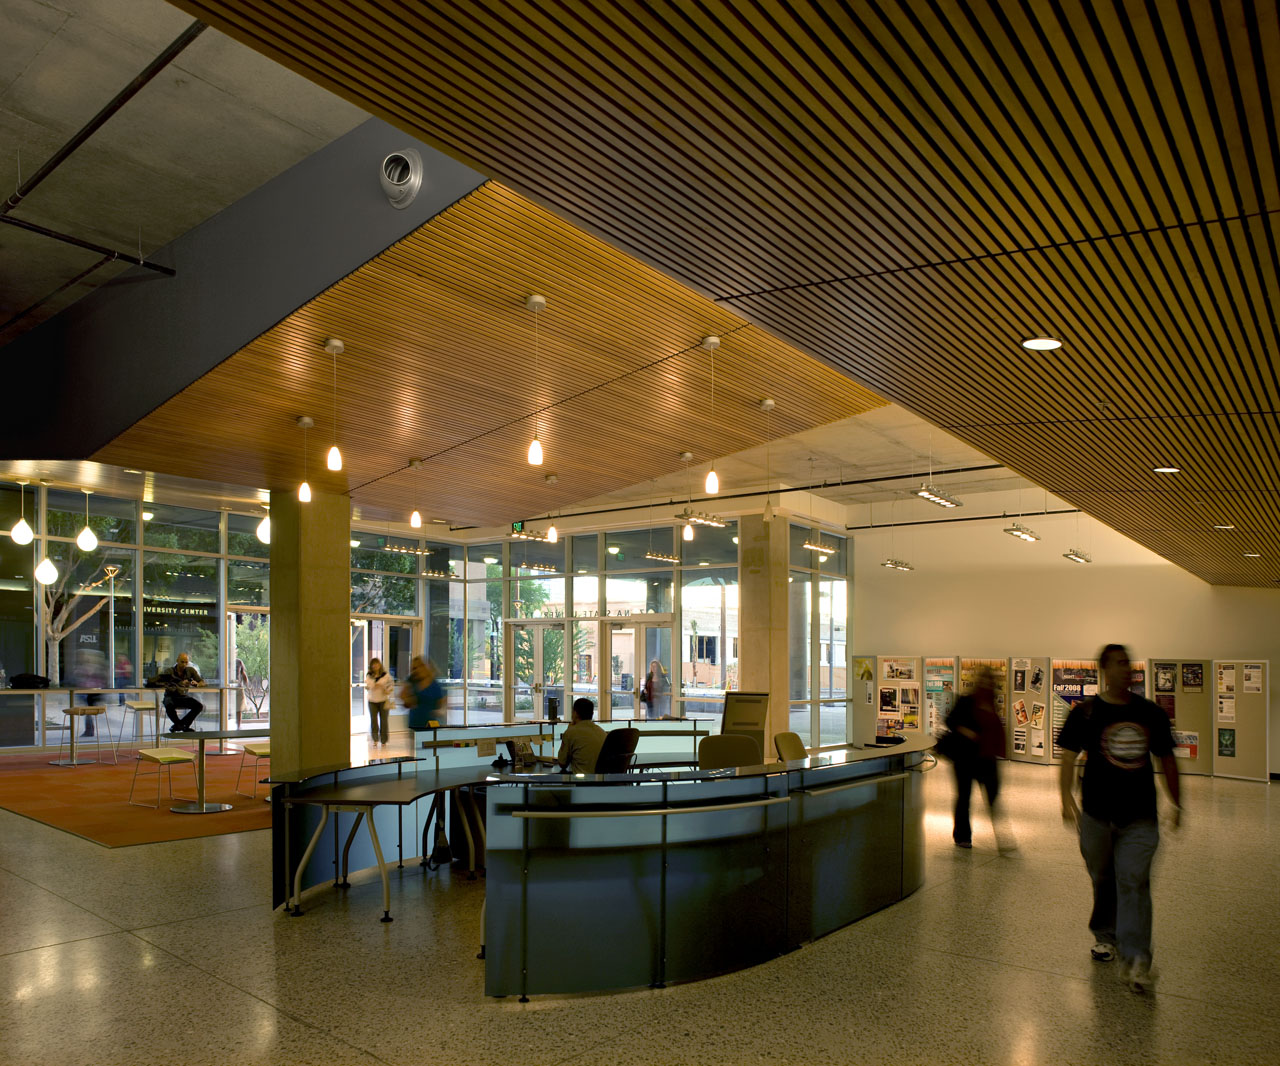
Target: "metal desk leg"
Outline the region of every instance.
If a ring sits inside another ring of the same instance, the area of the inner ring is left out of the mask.
[[[482,902],[482,908],[480,924],[481,924],[481,941],[480,950],[477,955],[477,959],[484,960],[486,956],[485,931],[485,924],[487,905],[487,896]]]
[[[335,887],[349,888],[348,874],[349,868],[349,853],[352,843],[365,814],[364,808],[360,808],[350,830],[342,852],[341,873],[341,880],[335,880]]]
[[[383,885],[384,915],[379,921],[386,923],[393,921],[389,911],[389,877],[380,844],[373,815],[374,811],[370,809],[368,821],[369,830]]]
[[[171,812],[193,814],[212,813],[233,810],[233,805],[225,803],[206,803],[206,737],[197,731],[198,755],[196,763],[197,787],[197,802],[175,805],[170,808]]]
[[[313,854],[328,821],[330,810],[329,805],[323,805],[323,813],[322,818],[309,843],[296,870],[294,879],[293,908],[290,916],[301,916],[302,912],[300,907],[301,883],[303,873]]]
[[[468,807],[472,805],[463,799],[467,789],[460,789],[458,795],[458,809],[467,844],[469,859],[469,880],[476,880],[476,854],[473,836],[469,824],[470,820]]]

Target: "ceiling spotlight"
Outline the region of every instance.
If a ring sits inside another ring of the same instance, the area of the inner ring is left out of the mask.
[[[1255,552],[1243,552],[1244,557],[1249,558],[1260,558],[1262,553]]]
[[[1063,553],[1064,558],[1076,563],[1087,564],[1092,562],[1091,555],[1077,548],[1069,548],[1067,552]]]
[[[1152,468],[1153,472],[1161,474],[1176,474],[1181,472],[1180,468],[1173,466],[1159,466]]]
[[[907,562],[893,558],[888,558],[880,564],[882,567],[889,568],[901,571],[911,571],[915,568]]]
[[[1028,542],[1035,542],[1040,539],[1039,535],[1016,521],[1009,526],[1004,528],[1004,532],[1012,536]]]
[[[1041,351],[1053,350],[1062,346],[1062,342],[1056,338],[1046,337],[1032,337],[1021,342],[1023,347],[1030,350]]]
[[[1218,531],[1231,531],[1235,529],[1235,526],[1231,524],[1214,524],[1211,529]]]
[[[915,495],[930,502],[946,508],[955,508],[963,505],[957,499],[927,483],[923,483],[919,489],[915,491]]]

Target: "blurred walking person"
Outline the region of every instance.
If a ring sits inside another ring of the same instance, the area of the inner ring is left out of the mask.
[[[1005,853],[1015,851],[1017,846],[997,804],[1000,786],[998,761],[1006,756],[1006,735],[1004,726],[996,710],[994,673],[987,667],[980,667],[976,675],[971,691],[958,699],[946,719],[946,727],[957,735],[952,748],[957,791],[954,814],[953,838],[957,847],[972,848],[970,808],[973,785],[976,780],[985,794],[999,850]]]

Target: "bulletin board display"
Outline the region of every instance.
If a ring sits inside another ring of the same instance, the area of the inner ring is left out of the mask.
[[[1052,744],[1050,729],[1050,681],[1052,660],[1046,657],[1023,656],[1011,658],[1008,669],[1009,687],[1009,759],[1017,761],[1049,764]]]

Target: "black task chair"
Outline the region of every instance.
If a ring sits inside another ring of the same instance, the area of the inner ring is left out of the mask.
[[[609,731],[605,739],[596,761],[594,772],[598,774],[620,774],[628,771],[640,737],[640,730],[633,728],[620,728]]]

